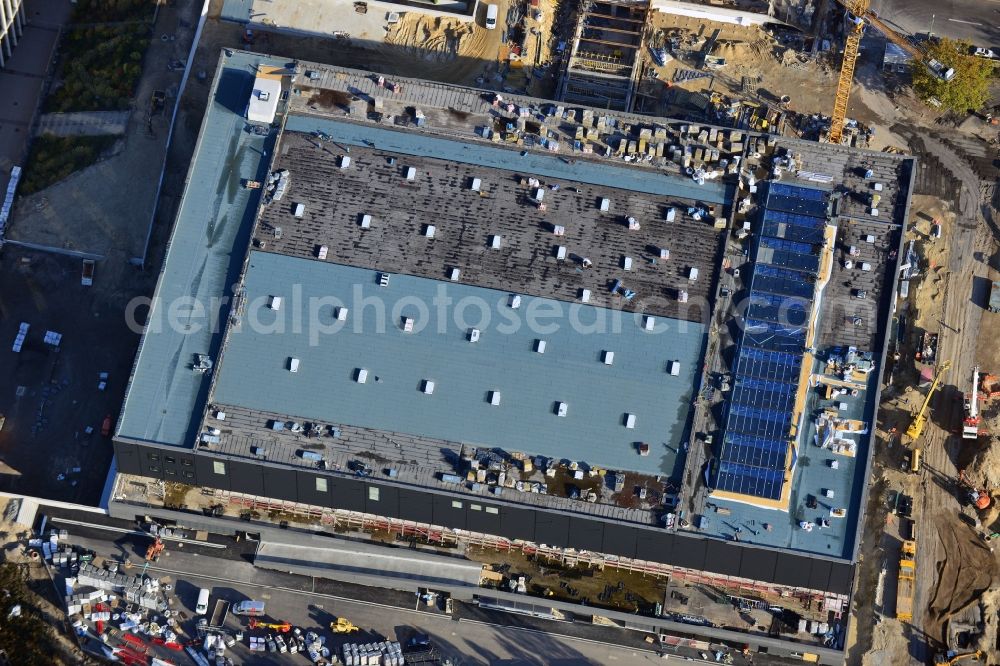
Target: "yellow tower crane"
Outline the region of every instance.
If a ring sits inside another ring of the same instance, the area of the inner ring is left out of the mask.
[[[947,360],[939,365],[930,388],[925,398],[919,411],[906,432],[907,437],[912,441],[917,440],[921,435],[925,426],[928,407],[933,396],[938,388],[943,377],[951,367],[951,361]]]
[[[936,76],[948,82],[955,73],[937,61],[927,59],[927,55],[904,37],[900,35],[869,11],[869,0],[837,0],[849,11],[849,18],[853,25],[846,41],[844,53],[833,110],[829,139],[831,143],[839,144],[842,139],[856,60],[859,54],[860,43],[866,23],[872,25],[889,40],[905,51],[917,62],[923,62]]]

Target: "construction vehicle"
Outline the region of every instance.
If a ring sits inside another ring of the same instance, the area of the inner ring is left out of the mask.
[[[965,653],[958,653],[950,651],[936,655],[934,662],[935,666],[949,666],[958,663],[967,659],[971,659],[978,660],[983,656],[982,651],[977,651]]]
[[[95,261],[91,259],[84,259],[82,265],[81,285],[86,286],[92,286],[95,269]]]
[[[981,418],[979,408],[979,365],[973,368],[972,383],[972,389],[971,393],[966,393],[964,397],[964,416],[962,428],[962,439],[975,440],[979,438],[979,427]]]
[[[967,476],[964,470],[959,470],[959,483],[967,492],[967,500],[980,511],[985,511],[990,507],[992,500],[988,492],[975,486]]]
[[[249,623],[250,629],[270,629],[277,632],[283,633],[287,633],[291,631],[292,627],[290,623],[284,622],[272,623],[257,619],[256,617],[252,617]]]
[[[955,71],[936,60],[928,58],[924,51],[896,32],[869,10],[869,0],[838,0],[848,11],[848,19],[852,24],[845,45],[843,58],[837,88],[829,135],[830,143],[840,144],[842,140],[856,61],[858,57],[862,37],[866,25],[871,24],[890,41],[912,56],[915,62],[922,62],[936,77],[949,82],[955,75]]]
[[[920,344],[914,356],[916,361],[929,365],[933,365],[936,361],[936,355],[938,344],[939,334],[925,331],[922,336]]]
[[[335,621],[330,623],[330,630],[334,633],[341,633],[348,634],[360,631],[360,628],[355,625],[344,617],[338,617]]]
[[[987,401],[1000,396],[1000,376],[989,374],[985,374],[980,377],[980,387],[979,391],[981,400]]]
[[[148,562],[156,562],[165,548],[165,544],[159,536],[156,536],[152,544],[147,549],[145,556],[145,560]]]
[[[912,621],[912,616],[915,582],[915,569],[916,541],[908,540],[903,542],[900,554],[897,589],[896,610],[896,619],[903,621]]]
[[[931,399],[937,390],[944,375],[951,368],[951,361],[949,360],[941,364],[938,368],[930,388],[920,409],[906,432],[907,437],[912,441],[919,439],[922,434],[927,418],[927,412]]]

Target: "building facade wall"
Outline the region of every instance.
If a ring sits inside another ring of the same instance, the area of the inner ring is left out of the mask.
[[[117,466],[120,473],[322,507],[352,511],[535,542],[549,546],[597,552],[785,586],[850,595],[855,568],[848,562],[702,537],[696,534],[674,532],[651,526],[621,523],[590,516],[513,504],[491,498],[452,494],[443,489],[410,487],[375,478],[350,477],[256,461],[234,459],[185,449],[163,448],[115,440]]]
[[[13,49],[21,38],[25,17],[23,4],[24,0],[0,0],[0,68],[4,67],[12,55]]]

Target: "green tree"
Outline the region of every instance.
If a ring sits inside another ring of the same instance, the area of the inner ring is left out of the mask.
[[[937,42],[928,45],[926,57],[923,64],[914,62],[912,75],[914,91],[925,101],[935,98],[940,101],[943,108],[960,113],[981,108],[989,98],[989,86],[993,68],[993,61],[971,55],[971,44],[965,41],[944,38]],[[953,68],[955,72],[954,78],[948,81],[943,80],[925,64],[931,59],[937,60],[947,68]]]

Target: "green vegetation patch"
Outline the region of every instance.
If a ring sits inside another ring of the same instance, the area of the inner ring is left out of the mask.
[[[46,112],[119,110],[128,109],[142,70],[142,59],[150,40],[151,27],[147,22],[76,28],[68,30],[64,35],[61,44],[61,85],[50,94],[46,103]]]
[[[119,138],[115,136],[96,136],[58,137],[48,133],[33,140],[22,180],[19,189],[20,194],[30,194],[41,190],[96,162],[104,152],[111,148]]]
[[[10,663],[22,666],[49,666],[66,663],[57,645],[54,634],[48,622],[39,611],[37,599],[28,588],[22,569],[12,563],[0,564],[0,616],[3,620],[0,624],[0,651],[8,656]]]
[[[72,17],[72,23],[94,23],[132,21],[150,21],[155,13],[156,0],[76,0],[75,6]]]
[[[925,102],[935,98],[944,109],[964,114],[968,111],[981,109],[989,98],[989,91],[994,65],[992,60],[975,56],[970,54],[972,46],[968,41],[952,40],[945,38],[930,44],[927,48],[927,61],[933,59],[943,64],[944,68],[954,68],[954,77],[950,80],[946,81],[924,64],[914,62],[912,66],[913,88]]]

